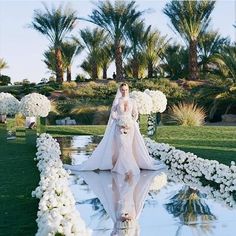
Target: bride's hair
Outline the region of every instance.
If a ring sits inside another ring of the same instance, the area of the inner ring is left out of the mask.
[[[121,83],[119,87],[120,89],[124,86],[130,87],[129,86],[127,83],[123,82],[124,83]]]

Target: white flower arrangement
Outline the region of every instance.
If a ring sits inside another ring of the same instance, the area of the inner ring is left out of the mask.
[[[205,159],[198,157],[192,153],[186,152],[176,149],[168,144],[158,143],[146,137],[145,141],[146,145],[151,156],[156,159],[159,159],[169,166],[172,172],[180,179],[184,179],[184,183],[188,183],[189,180],[197,182],[198,186],[202,186],[201,179],[210,184],[203,188],[208,189],[208,193],[211,192],[210,196],[213,196],[219,200],[223,201],[231,207],[236,207],[236,202],[234,198],[236,193],[236,166],[231,162],[231,166],[227,166],[218,162],[219,161]],[[217,187],[218,185],[218,189],[210,186],[213,182]]]
[[[74,198],[68,185],[69,174],[63,169],[63,165],[60,159],[60,147],[56,140],[52,138],[49,134],[41,134],[37,141],[37,147],[36,160],[38,161],[37,166],[40,172],[40,180],[39,185],[31,195],[40,199],[39,206],[38,217],[36,221],[38,225],[38,231],[35,236],[53,236],[57,233],[64,235],[78,236],[79,235],[91,235],[91,230],[86,228],[85,222],[81,218],[79,213],[76,209]]]
[[[167,99],[165,95],[165,94],[158,90],[151,90],[147,89],[143,92],[150,96],[152,100],[152,113],[161,113],[165,111],[167,106]],[[154,133],[156,129],[156,118],[154,114],[150,114],[148,117],[148,128],[147,133],[149,136],[154,134]]]
[[[10,93],[6,93],[2,92],[0,94],[0,114],[8,115],[12,115],[16,114],[19,110],[19,106],[20,102],[12,95]]]
[[[122,116],[120,116],[117,121],[117,124],[120,128],[121,133],[126,134],[127,134],[128,130],[132,125],[133,124],[133,120],[130,116],[124,115]]]
[[[130,97],[134,99],[136,101],[137,105],[137,107],[139,114],[150,114],[153,106],[151,97],[146,93],[139,91],[134,91],[130,93]]]
[[[159,112],[162,113],[166,110],[167,104],[167,99],[164,93],[158,90],[152,91],[154,90],[151,90],[147,89],[143,92],[149,95],[151,97],[152,101],[152,112],[155,113]]]
[[[50,101],[46,96],[36,93],[32,93],[23,97],[20,102],[20,111],[24,116],[29,117],[35,117],[39,116],[42,117],[46,117],[50,111],[51,107]]]

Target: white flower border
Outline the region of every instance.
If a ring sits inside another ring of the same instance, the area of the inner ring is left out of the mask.
[[[38,230],[35,236],[53,236],[57,233],[68,236],[82,236],[91,235],[91,230],[86,228],[85,222],[81,218],[79,213],[75,205],[75,201],[71,191],[68,185],[68,181],[69,175],[63,167],[62,161],[60,159],[61,150],[58,142],[49,135],[44,133],[37,139],[37,147],[36,160],[38,161],[37,166],[40,172],[40,179],[39,186],[32,192],[32,196],[40,199],[39,204],[39,209],[37,215],[38,217],[36,221],[38,225]]]
[[[219,201],[222,201],[231,207],[236,207],[236,202],[233,197],[236,195],[236,167],[234,162],[232,162],[230,167],[226,165],[218,163],[218,161],[205,159],[198,157],[192,153],[183,151],[176,149],[172,146],[162,143],[158,143],[154,141],[149,138],[145,138],[145,142],[149,152],[152,157],[156,159],[159,159],[169,166],[171,170],[168,175],[171,179],[180,181],[191,186],[196,187],[200,189],[206,193],[210,197],[212,197]],[[204,186],[201,180],[218,184],[219,188],[217,190],[209,185]]]

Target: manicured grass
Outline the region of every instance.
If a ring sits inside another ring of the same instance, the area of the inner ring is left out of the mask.
[[[54,125],[56,126],[46,126],[46,132],[51,134],[52,136],[56,137],[60,136],[73,135],[103,135],[106,127],[105,125],[84,125],[66,126],[58,126]]]
[[[34,236],[37,230],[37,226],[35,221],[37,217],[38,201],[34,198],[31,197],[31,192],[38,186],[39,180],[39,173],[36,166],[36,162],[33,160],[35,156],[36,150],[35,138],[34,134],[27,135],[27,138],[18,138],[14,140],[6,140],[6,132],[3,126],[0,126],[0,177],[1,181],[0,188],[0,235],[3,236],[21,236]]]
[[[212,126],[192,127],[170,126],[160,126],[158,129],[156,134],[153,138],[158,142],[169,143],[177,148],[188,152],[192,152],[200,157],[209,159],[213,159],[217,160],[222,163],[229,165],[232,160],[236,161],[236,127],[232,126],[231,127],[221,126]],[[53,136],[74,135],[100,135],[104,134],[105,126],[47,126],[47,132],[51,133]],[[141,126],[141,132],[146,135],[146,128],[143,123]]]
[[[179,149],[193,153],[200,157],[204,158],[217,160],[222,163],[229,165],[231,161],[236,161],[236,126],[212,126],[192,127],[170,126],[160,126],[157,130],[157,132],[154,138],[157,142],[169,143]]]

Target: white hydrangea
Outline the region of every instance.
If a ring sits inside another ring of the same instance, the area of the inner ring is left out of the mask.
[[[167,103],[167,99],[164,93],[158,90],[152,91],[154,90],[152,90],[147,89],[143,92],[149,95],[152,99],[152,104],[153,104],[152,108],[152,112],[155,113],[159,112],[161,113],[165,111],[166,109]]]
[[[137,107],[139,114],[150,114],[152,109],[152,101],[151,97],[147,94],[143,92],[139,91],[134,91],[130,93],[130,97],[136,101]]]
[[[231,207],[236,207],[236,202],[233,196],[236,191],[236,169],[234,165],[228,166],[219,163],[218,161],[205,159],[198,157],[192,153],[179,150],[167,144],[157,143],[149,138],[145,138],[145,142],[150,155],[155,159],[159,159],[169,166],[170,170],[168,176],[175,175],[174,178],[191,186],[198,186],[197,188],[202,187],[201,179],[205,179],[207,181],[213,182],[219,185],[219,189],[215,189],[208,185],[203,187],[208,191],[207,194],[217,200],[223,202]]]
[[[83,236],[91,235],[91,230],[87,228],[85,223],[80,216],[80,215],[75,206],[75,200],[69,187],[68,183],[69,175],[63,167],[60,157],[61,153],[59,143],[48,134],[41,134],[37,141],[37,147],[36,160],[38,161],[37,166],[40,172],[40,179],[39,186],[32,192],[32,196],[40,199],[39,204],[39,210],[37,214],[38,217],[36,221],[38,226],[38,230],[35,236],[42,236],[44,235],[53,236],[57,233],[65,235],[85,235]]]
[[[51,105],[50,101],[46,96],[36,93],[32,93],[23,97],[20,102],[20,111],[24,116],[29,117],[36,117],[34,116],[46,117],[50,111],[51,107]]]
[[[0,95],[0,114],[8,115],[12,115],[16,114],[19,110],[19,106],[20,102],[12,95],[13,94],[1,92]]]

